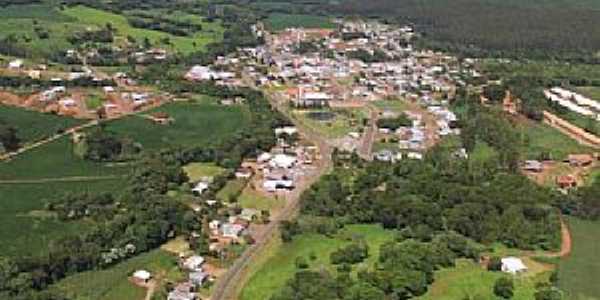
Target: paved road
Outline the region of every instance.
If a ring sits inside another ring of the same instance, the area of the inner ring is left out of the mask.
[[[211,298],[213,300],[227,300],[236,299],[246,269],[255,258],[259,257],[267,244],[275,237],[280,221],[289,220],[295,216],[299,209],[300,195],[332,167],[331,157],[332,149],[323,136],[313,131],[309,128],[304,127],[293,119],[284,101],[273,95],[268,95],[273,105],[273,106],[295,123],[302,138],[314,143],[318,147],[321,154],[321,159],[315,162],[315,168],[303,176],[303,179],[298,182],[296,188],[286,195],[286,205],[277,216],[274,216],[271,222],[253,236],[255,239],[255,243],[246,249],[228,270],[224,275],[220,277],[213,291]]]

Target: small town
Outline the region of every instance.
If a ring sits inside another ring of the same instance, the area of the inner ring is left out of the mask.
[[[595,258],[600,231],[600,41],[600,6],[588,1],[450,1],[316,1],[208,0],[202,1],[0,0],[0,215],[0,300],[409,300],[576,300],[600,298],[600,265]]]

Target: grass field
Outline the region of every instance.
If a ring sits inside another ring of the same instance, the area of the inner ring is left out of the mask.
[[[600,101],[600,87],[588,86],[590,87],[578,87],[574,90],[576,90],[576,92],[580,93],[585,96],[597,101]]]
[[[225,186],[219,191],[217,192],[216,197],[219,200],[223,202],[229,202],[230,198],[236,195],[240,195],[240,194],[247,184],[247,180],[243,179],[235,179],[227,182]]]
[[[122,180],[99,180],[91,182],[66,182],[19,184],[0,184],[0,245],[0,255],[7,255],[38,254],[43,252],[51,241],[61,237],[82,232],[87,228],[88,222],[62,222],[57,220],[50,214],[42,210],[46,200],[63,195],[68,192],[99,191],[118,191],[123,185]]]
[[[366,111],[361,109],[346,109],[342,110],[298,110],[293,112],[294,117],[298,119],[300,122],[318,132],[330,138],[340,138],[353,131],[358,131],[362,124],[362,119],[368,117]],[[330,120],[325,121],[312,119],[309,115],[312,112],[332,112],[335,116]]]
[[[556,160],[561,160],[571,153],[590,153],[594,150],[579,144],[579,143],[558,131],[546,125],[529,121],[525,123],[518,127],[518,128],[524,136],[526,142],[522,151],[525,158],[536,159],[540,153],[545,152],[550,153],[551,157]]]
[[[260,210],[269,210],[278,209],[284,206],[285,200],[268,197],[261,194],[257,191],[253,190],[250,188],[246,188],[243,192],[238,198],[238,202],[242,208],[248,208]]]
[[[223,28],[217,23],[202,23],[203,27],[210,30],[210,32],[205,30],[198,32],[192,36],[186,37],[175,36],[164,32],[152,30],[136,28],[131,27],[124,16],[92,8],[81,6],[71,7],[62,12],[67,16],[71,17],[81,22],[98,26],[105,26],[106,23],[111,23],[113,27],[117,29],[117,35],[124,39],[128,35],[140,41],[147,37],[151,42],[156,43],[165,38],[169,38],[174,48],[180,52],[187,53],[201,49],[205,45],[211,42],[217,41],[222,38]],[[201,22],[201,19],[196,20]]]
[[[146,290],[136,286],[129,282],[128,277],[135,271],[141,269],[148,270],[152,274],[162,279],[168,278],[173,280],[180,279],[181,275],[177,269],[176,258],[165,251],[161,250],[155,250],[127,260],[105,270],[83,272],[69,277],[50,287],[64,293],[69,299],[118,300],[143,300],[146,294]]]
[[[41,139],[51,135],[62,129],[69,128],[83,123],[83,121],[71,118],[49,114],[45,114],[20,108],[3,105],[0,105],[0,120],[18,129],[17,134],[22,143],[25,143]]]
[[[269,248],[271,252],[268,259],[262,266],[253,266],[258,268],[243,289],[240,299],[244,300],[267,299],[280,288],[284,285],[286,281],[292,277],[296,269],[294,262],[297,257],[302,256],[306,258],[310,265],[310,268],[316,270],[325,268],[334,273],[335,269],[330,263],[329,259],[330,253],[336,250],[336,249],[349,243],[348,237],[355,235],[363,236],[370,246],[369,252],[370,256],[366,262],[360,264],[358,268],[370,267],[376,260],[378,256],[379,246],[385,242],[393,239],[394,232],[385,230],[377,225],[349,225],[339,235],[334,238],[329,238],[322,235],[314,234],[303,234],[294,238],[293,242],[283,244],[279,247],[275,247]],[[308,257],[312,254],[316,255],[316,259],[312,260]]]
[[[423,300],[449,300],[464,299],[467,295],[472,297],[479,296],[475,299],[497,299],[493,293],[493,287],[496,280],[501,277],[506,275],[500,272],[490,272],[484,269],[478,264],[470,260],[460,259],[454,268],[444,269],[436,272],[434,282],[426,294],[418,299]],[[529,300],[534,299],[535,287],[535,283],[546,279],[549,274],[542,274],[537,277],[519,277],[515,278],[515,293],[512,299],[517,300]]]
[[[173,146],[179,146],[186,147],[207,145],[229,137],[240,128],[248,124],[248,115],[245,107],[241,106],[224,107],[209,102],[209,99],[196,103],[173,103],[165,105],[150,112],[164,112],[174,119],[174,123],[167,125],[157,124],[139,116],[131,116],[108,123],[106,128],[122,136],[131,138],[135,141],[141,143],[144,149],[154,150]]]
[[[559,265],[559,286],[568,293],[566,299],[575,300],[583,300],[600,299],[600,284],[598,284],[598,278],[600,278],[600,262],[597,257],[600,247],[600,242],[598,238],[600,235],[600,222],[586,221],[570,217],[569,221],[573,242],[573,246],[571,254],[567,258],[562,260]]]
[[[308,15],[296,14],[283,14],[275,13],[268,16],[266,22],[266,26],[270,29],[276,31],[283,30],[287,28],[295,27],[314,28],[335,28],[335,24],[328,17]]]
[[[223,173],[225,169],[216,165],[215,163],[191,163],[183,167],[184,171],[188,177],[191,182],[196,182],[200,180],[204,177],[213,177]]]

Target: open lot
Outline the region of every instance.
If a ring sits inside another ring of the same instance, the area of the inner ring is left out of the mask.
[[[330,110],[295,110],[293,113],[296,118],[304,125],[330,138],[338,138],[344,136],[350,132],[359,130],[362,126],[363,119],[368,117],[368,112],[363,109],[332,109]],[[332,118],[324,119],[320,119],[313,117],[316,114],[327,114]]]
[[[285,243],[278,247],[269,248],[270,253],[266,254],[270,257],[262,266],[255,266],[258,268],[242,291],[240,299],[245,300],[264,299],[268,299],[291,278],[296,270],[294,262],[296,258],[300,256],[305,257],[309,264],[311,269],[318,270],[322,268],[328,269],[331,272],[335,272],[335,267],[329,263],[330,253],[349,243],[348,238],[354,235],[361,236],[366,240],[370,247],[369,252],[370,255],[366,262],[360,265],[367,267],[371,266],[377,260],[380,245],[387,241],[392,240],[395,232],[386,230],[377,225],[349,225],[334,238],[329,238],[322,235],[314,234],[304,234],[294,237],[293,241],[289,243]],[[309,259],[312,253],[316,258],[313,260]]]
[[[71,299],[117,300],[143,300],[146,294],[146,290],[131,283],[128,278],[136,270],[143,269],[152,273],[160,282],[159,286],[164,283],[164,280],[175,280],[180,279],[182,275],[178,269],[176,262],[176,257],[163,250],[155,250],[150,252],[142,254],[104,270],[83,272],[73,276],[68,277],[54,285],[50,288],[62,291],[65,295]]]
[[[182,102],[167,104],[159,108],[152,110],[146,113],[162,112],[166,113],[175,120],[170,124],[166,125],[157,124],[138,115],[134,115],[110,122],[106,126],[107,130],[114,132],[119,136],[128,137],[141,144],[145,150],[154,150],[172,146],[181,146],[186,147],[201,146],[217,142],[230,136],[240,128],[248,124],[248,115],[245,107],[241,106],[224,107],[213,103],[207,99],[196,102]]]
[[[574,218],[569,218],[569,225],[573,240],[573,246],[571,255],[561,261],[559,265],[559,286],[566,291],[567,295],[565,299],[580,300],[584,300],[600,299],[600,286],[597,281],[600,276],[600,262],[597,258],[600,247],[600,242],[597,237],[600,236],[600,222],[596,221],[587,221]]]

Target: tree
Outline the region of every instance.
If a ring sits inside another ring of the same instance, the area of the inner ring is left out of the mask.
[[[502,264],[501,259],[500,257],[494,256],[495,257],[491,257],[487,265],[487,270],[490,271],[501,271]]]
[[[18,149],[20,141],[17,135],[17,131],[15,128],[4,123],[0,119],[0,148],[4,147],[3,148],[7,151],[13,151]]]
[[[385,300],[385,293],[379,289],[365,282],[361,282],[352,286],[349,290],[343,300]]]
[[[494,285],[493,290],[494,294],[499,297],[506,299],[509,299],[513,297],[514,291],[514,285],[513,280],[507,277],[502,277],[498,279],[497,279]]]
[[[535,296],[535,300],[562,300],[563,298],[563,294],[558,288],[554,287],[546,287],[548,288],[543,288],[537,291],[534,296]]]
[[[309,267],[308,263],[305,257],[301,256],[298,256],[295,260],[295,265],[297,269],[305,269]]]

